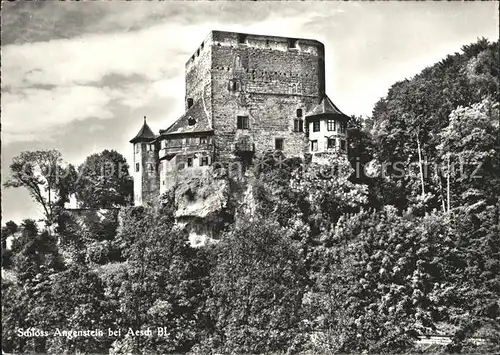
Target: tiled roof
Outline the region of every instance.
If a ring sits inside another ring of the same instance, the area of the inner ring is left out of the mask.
[[[196,102],[178,119],[169,127],[165,130],[160,130],[160,134],[163,135],[190,133],[203,132],[212,131],[209,119],[202,105],[200,102]]]
[[[306,113],[306,117],[316,116],[323,115],[334,115],[348,117],[337,108],[326,94],[322,99],[320,103],[307,114]]]
[[[148,142],[156,138],[156,136],[146,122],[146,117],[144,117],[144,123],[142,127],[137,134],[131,141],[130,139],[130,143],[143,142]]]

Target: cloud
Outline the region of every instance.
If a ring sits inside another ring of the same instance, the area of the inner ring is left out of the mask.
[[[28,139],[37,140],[44,140],[53,136],[56,129],[73,120],[81,120],[90,117],[96,117],[102,119],[108,119],[114,116],[106,107],[112,98],[103,91],[97,87],[81,86],[71,86],[69,87],[59,87],[52,90],[45,90],[26,88],[14,93],[6,92],[2,94],[1,100],[4,144],[8,144],[14,141],[23,141]]]
[[[19,141],[52,139],[56,130],[60,130],[72,121],[92,118],[105,119],[115,118],[121,105],[133,110],[145,109],[161,100],[169,99],[178,101],[173,110],[165,107],[165,126],[182,113],[184,85],[184,65],[192,53],[211,30],[215,29],[274,34],[280,34],[285,27],[289,35],[299,35],[301,26],[311,20],[311,14],[295,18],[278,18],[270,20],[267,15],[257,22],[245,27],[241,24],[225,24],[219,20],[215,23],[201,16],[200,10],[191,7],[195,16],[199,17],[201,22],[180,27],[178,23],[184,21],[178,18],[171,22],[161,22],[132,32],[83,34],[78,37],[52,39],[48,41],[7,45],[2,47],[2,96],[4,144]],[[101,28],[109,28],[111,22],[138,23],[141,19],[151,17],[152,8],[134,13],[129,11],[105,15],[99,22]],[[231,11],[241,11],[240,5],[230,5],[224,16],[230,16]],[[217,7],[211,6],[210,11],[216,13]],[[48,7],[40,7],[40,11],[46,12]],[[261,6],[252,11],[260,12]],[[165,12],[165,8],[155,7]]]

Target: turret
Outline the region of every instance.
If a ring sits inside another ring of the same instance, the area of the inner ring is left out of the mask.
[[[347,122],[350,118],[340,111],[333,103],[327,95],[324,95],[318,105],[306,115],[306,123],[308,130],[308,136],[309,146],[308,151],[314,155],[332,152],[339,152],[343,154],[347,154]]]
[[[134,193],[134,205],[139,206],[152,201],[158,196],[159,192],[158,156],[158,152],[156,140],[156,136],[148,125],[145,116],[143,125],[135,137],[129,141],[133,144],[134,156],[133,163]]]

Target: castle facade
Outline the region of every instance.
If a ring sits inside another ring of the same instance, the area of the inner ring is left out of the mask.
[[[185,64],[185,112],[169,127],[154,134],[144,119],[144,124],[136,136],[130,141],[134,147],[134,157],[133,168],[135,205],[141,205],[166,191],[171,174],[186,169],[207,167],[216,162],[223,162],[239,159],[249,164],[264,151],[280,150],[287,156],[319,155],[333,151],[347,152],[346,122],[349,118],[337,108],[325,93],[325,72],[324,45],[316,40],[212,31]]]

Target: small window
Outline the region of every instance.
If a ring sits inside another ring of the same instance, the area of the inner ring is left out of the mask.
[[[208,166],[209,164],[209,158],[207,157],[201,157],[200,160],[200,166]]]
[[[245,44],[247,40],[247,35],[245,34],[238,34],[238,43],[243,44]]]
[[[147,151],[154,151],[154,144],[148,144],[147,147]]]
[[[154,172],[155,170],[154,165],[152,163],[148,163],[148,171],[150,172]]]
[[[231,79],[229,82],[229,91],[238,91],[239,89],[239,83],[237,79]]]
[[[340,123],[340,133],[345,134],[347,129],[347,124],[345,122],[341,122],[343,123]]]
[[[312,140],[311,143],[311,151],[318,151],[318,144],[317,140]]]
[[[288,47],[291,48],[297,48],[297,40],[295,39],[289,39],[288,42]]]
[[[208,137],[200,137],[200,144],[208,144]]]
[[[140,144],[135,144],[135,153],[139,153],[140,149]]]
[[[192,117],[190,117],[192,116],[188,117],[188,125],[190,126],[194,126],[196,124],[196,120]]]
[[[296,116],[299,118],[301,118],[303,114],[302,108],[301,110],[300,108],[296,110]]]
[[[181,170],[185,168],[185,164],[183,163],[179,163],[177,166],[178,170]]]
[[[332,138],[328,138],[327,145],[328,149],[335,149],[336,145],[336,143],[335,145],[336,140]]]
[[[314,123],[313,121],[313,132],[319,132],[320,130],[320,123],[319,121],[315,121]]]
[[[295,119],[294,122],[294,131],[297,132],[303,132],[303,120],[299,119]]]
[[[275,141],[275,149],[278,150],[283,150],[284,143],[284,139],[282,138],[276,138]]]
[[[340,142],[340,150],[345,151],[347,150],[346,141],[347,140],[341,139]]]
[[[193,106],[193,100],[192,98],[188,98],[187,101],[187,107],[188,109]]]
[[[336,121],[334,120],[331,119],[327,120],[327,130],[330,131],[335,131],[336,129]]]
[[[139,172],[140,168],[140,164],[138,163],[136,163],[135,167],[135,171],[138,172]]]
[[[192,167],[193,165],[193,158],[187,158],[187,165],[188,167]]]
[[[237,116],[237,129],[249,129],[249,120],[248,116]]]

